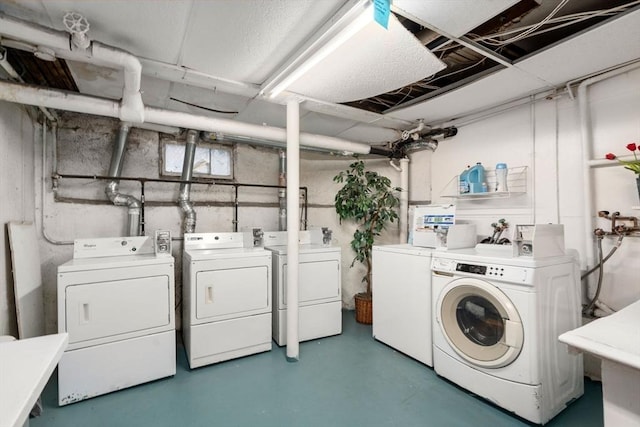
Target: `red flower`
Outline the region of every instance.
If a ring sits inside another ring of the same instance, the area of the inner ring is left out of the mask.
[[[636,150],[640,150],[640,148],[637,143],[634,142],[626,144],[626,148],[633,152],[633,160],[624,160],[618,159],[616,155],[612,153],[607,153],[605,157],[609,160],[615,160],[626,169],[630,170],[640,178],[640,160],[637,155]]]

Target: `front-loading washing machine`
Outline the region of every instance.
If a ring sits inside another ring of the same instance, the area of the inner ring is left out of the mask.
[[[304,341],[341,334],[342,330],[341,297],[341,248],[331,245],[331,232],[326,229],[313,229],[299,232],[299,341]],[[287,256],[288,252],[286,231],[264,232],[264,247],[273,253],[273,338],[279,346],[286,345],[287,299]]]
[[[433,254],[432,265],[434,368],[437,374],[486,399],[534,423],[544,424],[561,411],[570,402],[583,394],[583,376],[582,359],[579,354],[570,354],[566,345],[558,341],[558,335],[579,326],[581,305],[578,266],[573,257],[565,256],[531,259],[519,257],[489,257],[470,249]]]
[[[153,237],[142,237],[80,239],[75,241],[73,259],[59,266],[57,270],[58,332],[69,333],[69,345],[58,364],[58,402],[61,406],[175,374],[176,370],[175,316],[174,299],[174,259],[171,255],[170,244],[164,244],[164,238],[156,240],[155,249]]]
[[[419,247],[407,244],[372,246],[372,272],[373,316],[372,333],[374,338],[429,366],[433,366],[432,344],[431,260],[434,249]]]
[[[272,301],[271,284],[272,254],[261,246],[261,239],[250,232],[230,232],[226,233],[186,233],[184,239],[183,270],[183,339],[190,368],[194,368],[257,353],[272,350],[271,332]]]

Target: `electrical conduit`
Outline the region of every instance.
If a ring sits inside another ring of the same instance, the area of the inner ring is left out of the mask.
[[[192,233],[195,231],[196,223],[196,214],[190,199],[190,188],[191,184],[183,182],[180,186],[178,201],[180,208],[184,214],[183,233]],[[187,135],[181,181],[191,181],[193,174],[193,169],[195,157],[196,144],[198,136],[198,132],[194,130],[189,130]]]
[[[130,195],[124,194],[119,192],[119,180],[109,181],[105,189],[105,194],[114,205],[119,206],[128,206],[128,215],[127,236],[138,236],[140,232],[141,201]],[[124,156],[129,130],[129,125],[125,123],[121,123],[117,137],[115,142],[108,174],[109,177],[118,178],[121,176]]]

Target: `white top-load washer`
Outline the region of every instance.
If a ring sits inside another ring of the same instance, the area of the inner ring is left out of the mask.
[[[434,368],[436,373],[456,383],[462,387],[534,423],[544,424],[561,411],[570,402],[583,394],[583,372],[581,355],[569,353],[567,346],[558,341],[558,335],[579,326],[581,306],[579,272],[576,260],[569,256],[559,256],[536,259],[521,257],[506,257],[488,256],[473,249],[435,253],[432,260],[432,278],[434,322],[433,333]]]
[[[75,240],[74,245],[74,258],[57,268],[58,304],[58,332],[69,333],[69,345],[58,364],[58,398],[60,406],[176,374],[174,287],[174,259],[171,255],[170,244],[166,245],[166,236],[155,240],[150,236],[87,239]]]
[[[331,232],[327,228],[299,231],[299,342],[340,334],[342,330],[341,297],[341,247],[331,246]],[[287,231],[282,231],[264,232],[265,248],[273,253],[273,338],[279,346],[286,345],[287,289]]]
[[[248,355],[271,350],[271,312],[272,304],[271,283],[272,255],[262,247],[260,237],[251,232],[230,232],[226,233],[186,233],[184,239],[183,272],[183,338],[190,368],[194,368]]]
[[[431,281],[431,260],[434,249],[418,247],[408,244],[373,246],[372,253],[372,270],[373,318],[372,332],[374,338],[429,366],[433,366],[432,350]]]

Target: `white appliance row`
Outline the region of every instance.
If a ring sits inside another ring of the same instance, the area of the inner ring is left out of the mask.
[[[58,331],[69,333],[69,346],[59,364],[59,404],[64,405],[175,374],[176,370],[174,259],[171,255],[171,235],[159,230],[154,237],[124,237],[78,240],[74,242],[74,258],[58,267]],[[273,338],[279,346],[286,344],[287,232],[268,233],[266,239],[271,246],[264,248],[262,230],[254,229],[248,232],[220,233],[193,233],[184,235],[182,315],[184,344],[190,369],[248,355],[271,350]],[[331,247],[331,232],[325,229],[300,232],[299,335],[301,341],[339,334],[342,330],[341,299],[340,248]]]
[[[406,245],[390,245],[373,247],[373,337],[435,369],[437,374],[486,399],[532,422],[543,424],[558,413],[570,402],[583,394],[583,373],[581,356],[569,353],[567,347],[556,339],[560,334],[578,327],[580,322],[580,301],[579,270],[575,259],[566,255],[541,258],[487,255],[475,249],[437,250]]]

